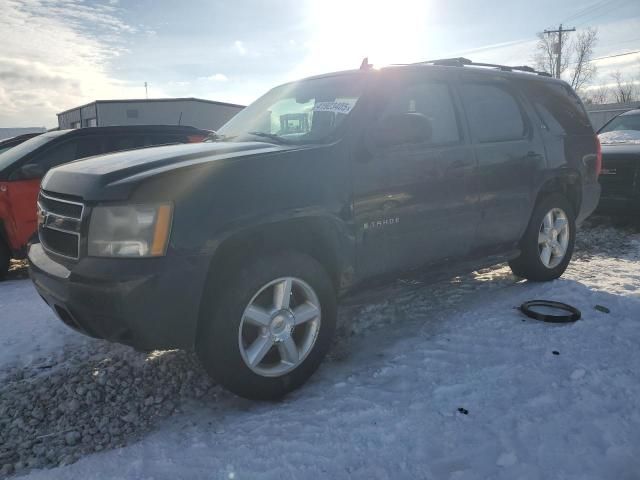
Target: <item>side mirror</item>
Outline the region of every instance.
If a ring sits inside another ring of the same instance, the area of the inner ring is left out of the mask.
[[[25,164],[16,171],[14,173],[12,176],[16,180],[20,180],[39,179],[43,177],[46,172],[45,168],[41,165],[37,164]]]
[[[386,116],[382,121],[371,133],[371,140],[374,145],[381,146],[390,146],[402,144],[421,143],[430,141],[432,137],[432,123],[427,117],[419,113],[403,113]]]

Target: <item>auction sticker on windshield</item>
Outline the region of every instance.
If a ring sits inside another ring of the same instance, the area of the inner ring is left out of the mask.
[[[313,110],[315,112],[328,112],[344,114],[348,114],[352,109],[355,105],[355,100],[351,102],[347,101],[321,102],[315,103]]]

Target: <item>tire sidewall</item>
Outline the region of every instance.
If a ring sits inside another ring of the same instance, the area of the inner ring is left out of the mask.
[[[562,194],[552,194],[540,201],[535,208],[525,235],[521,243],[523,267],[526,271],[525,277],[532,280],[545,281],[554,279],[559,277],[563,274],[571,260],[575,244],[576,230],[575,215],[574,210],[568,200]],[[569,239],[566,252],[564,257],[558,265],[552,268],[546,267],[540,258],[539,250],[538,237],[541,224],[545,215],[554,208],[559,208],[564,211],[567,217],[569,226]]]
[[[204,303],[200,321],[201,327],[197,341],[197,351],[208,373],[216,380],[232,392],[247,398],[269,400],[276,399],[301,386],[316,370],[329,349],[335,329],[336,315],[336,295],[329,276],[319,263],[307,255],[295,253],[282,253],[263,258],[230,273],[225,287],[218,281],[218,287],[214,289],[212,298]],[[305,359],[297,368],[279,377],[264,377],[251,370],[242,359],[238,339],[240,324],[245,309],[255,294],[265,285],[275,279],[286,276],[298,278],[306,282],[315,292],[320,302],[321,316],[320,328],[313,347]]]

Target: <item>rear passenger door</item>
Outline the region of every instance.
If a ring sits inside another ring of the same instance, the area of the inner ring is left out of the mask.
[[[463,75],[460,84],[460,92],[467,118],[478,164],[477,180],[480,211],[480,217],[474,243],[474,250],[500,250],[510,247],[519,240],[529,220],[533,201],[532,196],[537,174],[544,168],[545,151],[537,129],[531,121],[532,116],[525,98],[502,76],[489,77],[485,72],[481,75]]]

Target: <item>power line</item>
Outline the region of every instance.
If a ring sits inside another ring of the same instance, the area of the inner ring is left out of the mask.
[[[593,61],[601,60],[609,58],[619,57],[628,55],[640,53],[640,50],[618,54],[600,57],[593,59]]]

